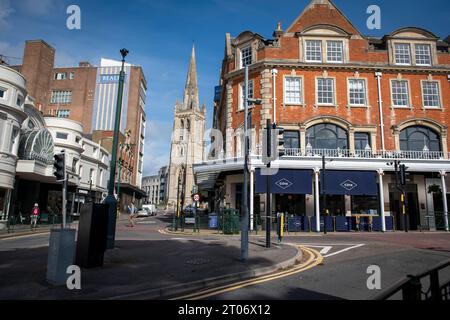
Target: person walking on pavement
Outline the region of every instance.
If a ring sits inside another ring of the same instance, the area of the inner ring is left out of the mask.
[[[130,214],[129,219],[130,223],[130,227],[135,227],[134,218],[135,220],[136,214],[136,208],[134,204],[134,202],[130,202],[132,203],[128,206],[128,210]]]
[[[37,227],[37,223],[38,217],[40,212],[38,203],[35,203],[31,213],[30,219],[31,217],[31,227],[32,231],[34,229],[35,231]]]

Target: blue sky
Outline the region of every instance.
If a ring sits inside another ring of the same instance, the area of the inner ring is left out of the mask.
[[[277,22],[281,21],[284,28],[288,27],[310,1],[308,0],[136,0],[121,1],[101,0],[68,1],[63,0],[0,0],[0,54],[21,58],[25,39],[44,39],[57,49],[56,64],[60,66],[77,65],[79,61],[86,60],[98,65],[101,57],[119,59],[119,48],[126,47],[131,51],[127,61],[143,67],[149,86],[146,111],[149,121],[147,136],[144,172],[147,176],[154,173],[168,161],[174,104],[177,98],[181,99],[186,78],[192,43],[195,41],[199,76],[200,100],[206,104],[208,112],[208,128],[211,124],[213,91],[218,81],[220,66],[223,58],[225,33],[229,32],[235,36],[248,29],[270,38]],[[415,26],[427,29],[445,39],[450,33],[450,1],[446,0],[390,0],[335,0],[334,2],[364,35],[382,36],[400,27]],[[66,28],[66,8],[72,3],[80,6],[82,15],[81,30],[72,32]],[[382,30],[368,30],[366,26],[366,8],[374,4],[380,6],[382,13]],[[21,62],[10,57],[9,62],[13,64]]]

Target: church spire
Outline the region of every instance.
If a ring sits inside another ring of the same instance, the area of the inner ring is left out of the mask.
[[[184,94],[183,106],[182,110],[191,110],[200,111],[197,74],[196,62],[195,53],[195,45],[193,45],[192,50],[191,57],[187,79]]]

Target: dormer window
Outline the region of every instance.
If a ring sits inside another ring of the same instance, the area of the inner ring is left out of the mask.
[[[395,45],[395,58],[396,64],[401,65],[411,65],[411,49],[409,44],[403,43],[398,43],[396,44]]]
[[[422,66],[431,66],[432,62],[431,57],[431,49],[430,45],[426,44],[416,44],[415,47],[415,54],[416,64]]]
[[[306,61],[309,62],[322,62],[322,41],[318,40],[307,40],[306,43]]]
[[[327,41],[327,62],[332,63],[343,63],[343,42],[341,41]]]
[[[252,64],[253,63],[252,58],[252,47],[250,46],[246,47],[241,49],[241,68],[245,68],[247,66]]]

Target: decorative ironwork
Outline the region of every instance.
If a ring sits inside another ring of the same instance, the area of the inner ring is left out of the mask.
[[[23,160],[36,160],[42,162],[46,164],[53,164],[54,148],[54,143],[53,138],[48,130],[44,128],[44,129],[26,131],[22,136],[20,140],[19,153],[19,158]]]

